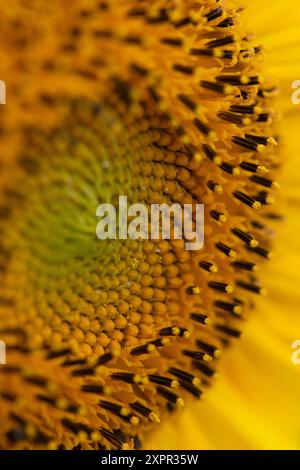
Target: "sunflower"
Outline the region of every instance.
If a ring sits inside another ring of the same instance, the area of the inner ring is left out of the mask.
[[[229,448],[298,447],[295,438],[299,408],[295,395],[300,383],[290,357],[295,331],[296,279],[291,276],[297,250],[297,219],[293,215],[297,180],[289,181],[288,164],[283,171],[284,196],[277,195],[284,152],[290,155],[295,151],[293,139],[282,139],[296,110],[290,106],[288,56],[278,53],[278,43],[288,49],[291,56],[299,52],[292,35],[296,14],[284,21],[281,13],[287,8],[275,5],[266,11],[253,2],[244,16],[237,1],[114,0],[110,1],[82,0],[59,2],[13,0],[2,8],[0,34],[2,43],[1,62],[8,91],[7,105],[1,108],[0,244],[0,333],[7,346],[7,365],[1,367],[0,447],[6,449],[128,449],[144,447]],[[130,203],[159,204],[188,204],[198,202],[205,204],[205,248],[194,253],[185,250],[184,240],[97,240],[95,213],[98,203],[114,203],[125,193]],[[282,250],[260,279],[257,272],[262,261],[271,258],[275,228],[290,245]],[[273,33],[276,18],[288,32],[279,39]],[[292,416],[295,422],[288,433],[282,430]],[[278,85],[282,85],[286,100],[277,99]],[[282,318],[282,297],[290,307]],[[264,300],[265,284],[274,295]],[[230,345],[245,330],[245,340]],[[265,62],[261,42],[266,44],[268,58]],[[178,443],[177,426],[185,431]],[[198,403],[205,390],[208,399]],[[175,411],[187,404],[187,411]],[[274,428],[274,409],[278,426]]]

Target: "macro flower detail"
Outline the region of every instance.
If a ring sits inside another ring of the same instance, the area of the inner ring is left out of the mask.
[[[66,13],[58,0],[47,5],[41,0],[27,2],[13,0],[2,8],[0,38],[6,49],[1,51],[4,74],[11,95],[1,112],[0,193],[0,336],[7,345],[8,364],[0,368],[0,448],[33,449],[139,449],[147,432],[188,400],[199,399],[212,383],[220,355],[233,339],[240,337],[245,319],[264,289],[256,273],[262,260],[271,258],[274,221],[281,217],[274,204],[278,184],[275,179],[281,164],[273,99],[277,90],[263,75],[263,48],[243,29],[241,9],[229,0],[184,1],[158,0],[153,2],[129,0],[64,2]],[[126,194],[130,203],[159,204],[205,204],[205,248],[196,252],[184,250],[184,240],[97,240],[95,209],[101,203],[116,203],[121,194]]]

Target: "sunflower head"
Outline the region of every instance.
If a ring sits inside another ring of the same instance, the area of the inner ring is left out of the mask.
[[[69,1],[65,12],[57,9],[59,2],[13,0],[2,8],[1,38],[6,47],[0,52],[11,97],[1,113],[0,269],[0,332],[8,347],[8,365],[1,369],[1,444],[2,448],[138,448],[145,432],[192,396],[199,398],[213,377],[220,352],[234,338],[238,338],[253,295],[264,293],[256,274],[260,259],[270,257],[271,230],[266,225],[278,216],[271,206],[277,185],[274,177],[280,162],[275,150],[278,141],[271,101],[276,89],[262,76],[262,50],[243,29],[236,2],[209,0],[203,2],[162,0],[151,1]],[[98,240],[95,233],[97,205],[116,202],[125,193],[130,203],[179,205],[201,203],[205,205],[205,248],[195,252],[187,251],[183,240]]]

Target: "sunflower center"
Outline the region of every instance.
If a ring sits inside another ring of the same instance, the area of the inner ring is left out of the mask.
[[[116,0],[102,9],[94,1],[90,10],[82,10],[82,2],[73,1],[70,7],[71,24],[64,25],[53,15],[50,28],[43,1],[35,0],[41,11],[41,22],[22,45],[43,80],[36,80],[26,68],[23,55],[19,57],[20,29],[8,22],[17,56],[16,66],[26,81],[15,84],[17,109],[13,107],[4,119],[5,138],[13,160],[4,162],[1,174],[0,216],[3,221],[0,256],[0,329],[10,352],[10,367],[0,369],[7,376],[0,388],[4,428],[0,435],[0,447],[19,446],[25,439],[29,447],[68,448],[136,448],[140,446],[139,436],[168,412],[183,405],[187,394],[199,398],[214,375],[220,351],[241,334],[242,319],[252,302],[251,295],[264,292],[255,273],[259,259],[270,257],[270,233],[265,223],[277,216],[270,207],[276,185],[272,175],[280,164],[274,150],[277,142],[270,98],[275,88],[263,82],[260,70],[261,48],[253,45],[238,23],[239,9],[224,1],[186,2],[180,7],[174,1],[141,2]],[[111,203],[117,207],[119,195],[127,195],[129,204],[205,204],[205,247],[194,254],[185,249],[184,240],[98,240],[96,236],[96,210],[99,204]],[[19,137],[22,150],[11,143]],[[28,118],[28,102],[35,119]],[[40,113],[46,118],[38,125]],[[56,34],[53,48],[53,30]]]

